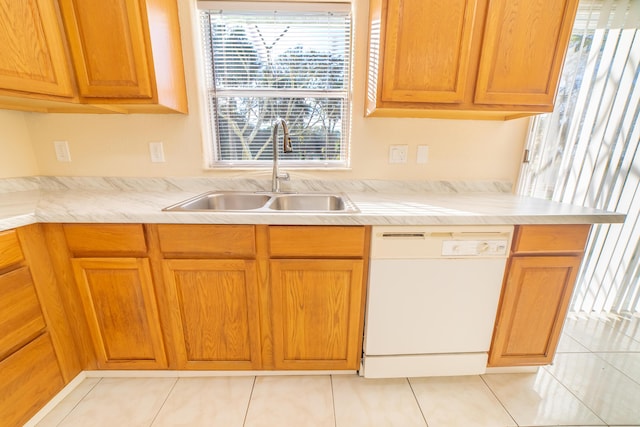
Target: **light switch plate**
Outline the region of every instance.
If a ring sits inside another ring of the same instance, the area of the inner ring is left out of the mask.
[[[407,163],[408,149],[408,145],[391,145],[389,152],[389,163]]]
[[[56,159],[61,162],[71,162],[70,152],[69,148],[68,141],[54,141],[54,147],[55,151]]]
[[[160,140],[155,142],[150,142],[149,145],[150,154],[151,162],[158,163],[166,162],[165,161],[163,146],[163,144]]]
[[[429,148],[427,145],[419,145],[417,148],[417,153],[416,162],[419,164],[425,164],[428,162]]]

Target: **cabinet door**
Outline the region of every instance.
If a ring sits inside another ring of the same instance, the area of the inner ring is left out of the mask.
[[[168,300],[171,307],[171,320],[174,334],[176,338],[179,368],[196,369],[219,369],[223,370],[244,369],[257,369],[261,368],[260,353],[260,334],[258,300],[258,292],[255,261],[235,260],[165,260],[164,265],[164,274],[166,283]]]
[[[508,105],[547,106],[552,107],[563,62],[577,9],[578,0],[557,0],[553,1],[541,0],[516,1],[510,0],[490,0],[488,9],[475,95],[475,104],[503,104]]]
[[[80,95],[86,98],[152,98],[152,90],[148,46],[150,46],[148,33],[143,23],[146,19],[144,4],[139,0],[100,1],[90,0],[59,0],[64,19],[75,68]]]
[[[382,101],[446,103],[459,103],[464,99],[471,47],[471,39],[476,10],[476,0],[387,0],[387,5],[382,82]]]
[[[149,260],[141,258],[81,258],[72,260],[73,267],[98,360],[98,367],[105,369],[151,369],[166,368],[167,364],[162,338],[154,288],[152,283]]]
[[[489,357],[489,366],[508,366],[548,364],[552,362],[555,352],[581,260],[581,256],[512,257],[506,279],[495,328],[492,346]]]
[[[15,427],[22,426],[56,394],[63,388],[64,384],[49,334],[44,333],[4,360],[0,361],[0,424],[4,427]]]
[[[273,340],[275,364],[276,369],[358,369],[360,359],[362,338],[360,325],[363,314],[363,260],[272,260],[270,264],[271,272],[271,291],[273,322]]]
[[[3,24],[0,30],[0,44],[2,51],[0,58],[0,89],[66,97],[73,97],[72,80],[64,44],[62,25],[59,18],[55,0],[0,0],[0,20]]]

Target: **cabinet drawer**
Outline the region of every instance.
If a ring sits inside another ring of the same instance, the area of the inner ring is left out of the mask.
[[[0,232],[0,269],[2,269],[23,260],[23,256],[15,230],[8,230],[10,231]]]
[[[65,224],[63,227],[69,249],[75,255],[96,255],[100,254],[111,255],[142,255],[146,253],[147,249],[144,232],[143,228],[141,224],[102,224],[98,225],[84,224]]]
[[[244,257],[255,257],[256,250],[255,237],[255,227],[251,225],[174,225],[164,224],[158,226],[159,239],[161,251],[173,257],[195,256]]]
[[[272,257],[363,257],[365,250],[365,227],[329,226],[271,226],[269,230],[269,244]]]
[[[27,267],[23,267],[19,269],[0,276],[0,359],[27,343],[44,330],[45,324],[31,276]]]
[[[516,227],[513,248],[513,253],[550,253],[557,252],[561,253],[574,252],[582,252],[586,244],[591,226],[588,224],[581,224],[579,225],[529,225]]]
[[[0,363],[0,397],[0,419],[3,426],[22,426],[27,421],[51,399],[64,385],[63,380],[49,335],[45,333]]]

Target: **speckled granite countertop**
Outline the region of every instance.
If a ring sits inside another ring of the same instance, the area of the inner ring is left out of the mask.
[[[360,225],[468,225],[622,223],[625,215],[509,194],[510,185],[502,182],[461,183],[457,182],[329,181],[298,181],[289,189],[301,192],[344,192],[361,211],[357,213],[221,212],[164,212],[163,208],[207,191],[218,190],[256,191],[268,188],[268,180],[229,180],[202,178],[165,179],[139,178],[68,178],[35,177],[0,180],[0,231],[37,222],[144,223],[235,224]]]

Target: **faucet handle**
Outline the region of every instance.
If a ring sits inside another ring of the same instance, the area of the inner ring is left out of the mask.
[[[285,172],[281,172],[277,174],[276,178],[279,180],[288,181],[290,180],[290,176],[289,173]]]

